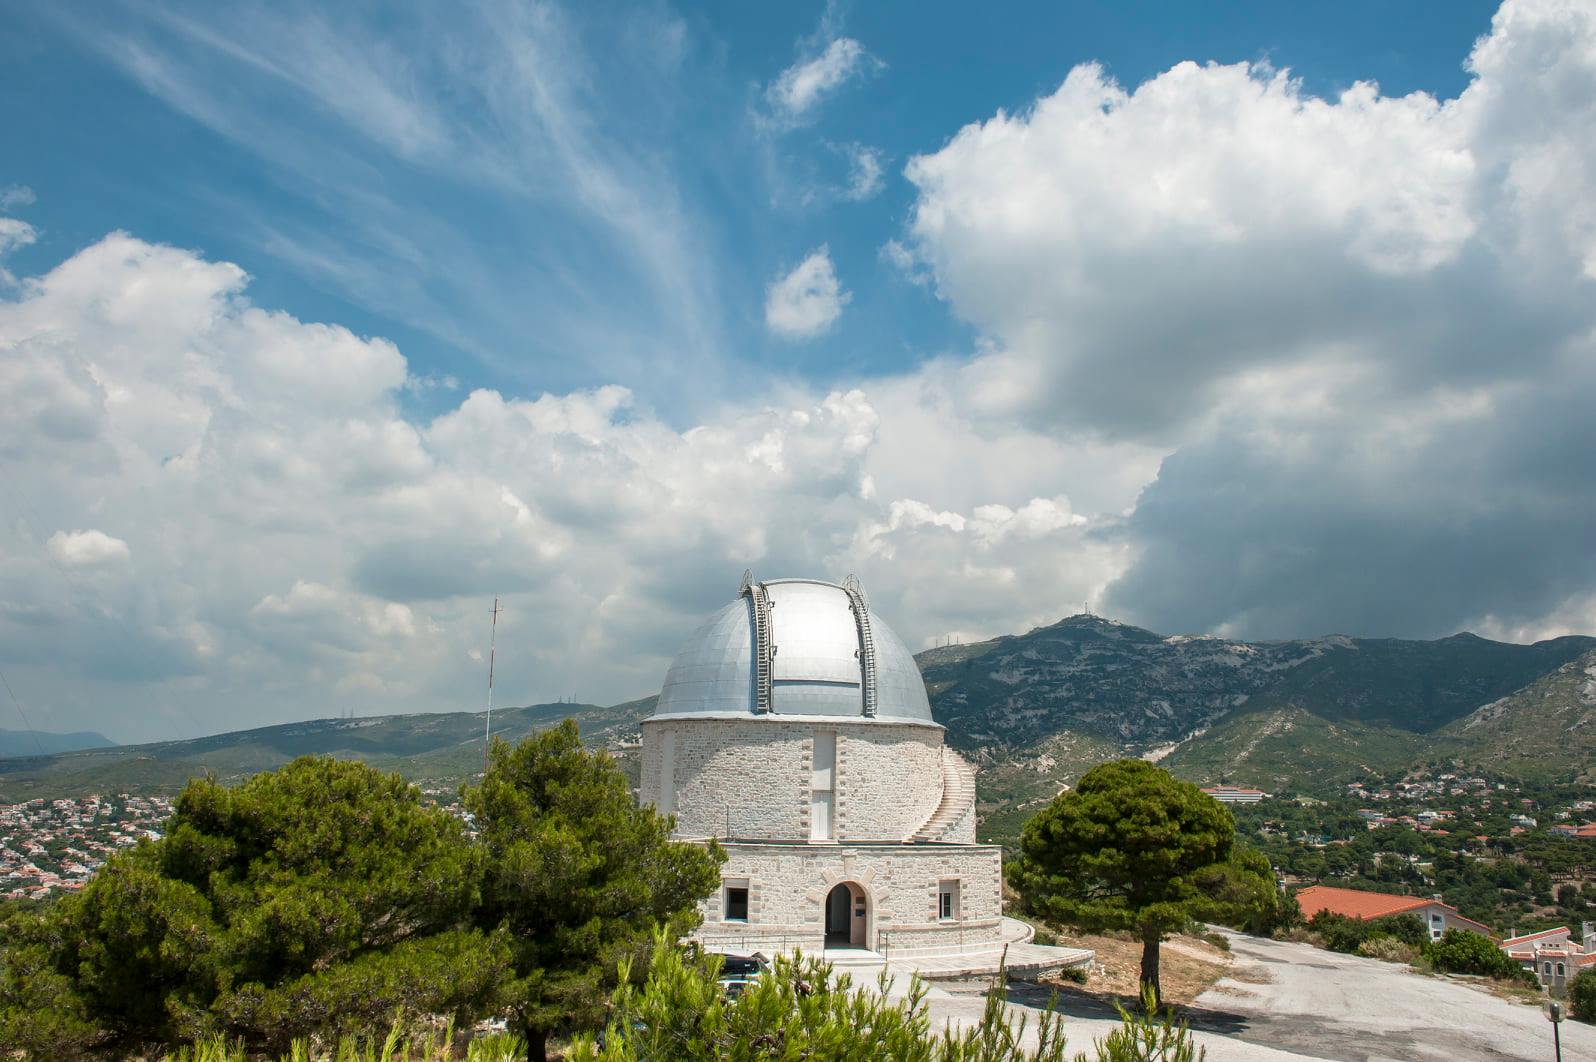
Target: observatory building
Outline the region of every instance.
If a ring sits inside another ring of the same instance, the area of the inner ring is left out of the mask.
[[[698,938],[710,946],[741,950],[863,948],[905,955],[992,948],[1000,942],[1000,849],[975,843],[975,792],[973,770],[944,743],[944,728],[933,721],[922,677],[909,650],[867,605],[858,584],[792,578],[760,582],[745,574],[739,596],[692,634],[667,674],[655,713],[643,723],[641,799],[677,817],[676,838],[719,841],[727,855],[719,893],[704,901]]]

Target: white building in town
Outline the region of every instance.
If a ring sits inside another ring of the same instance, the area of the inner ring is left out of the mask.
[[[923,680],[909,650],[867,606],[857,584],[795,578],[758,582],[746,574],[738,597],[692,634],[668,672],[655,713],[643,723],[641,796],[677,819],[677,838],[718,839],[728,856],[719,893],[705,901],[699,937],[709,946],[740,950],[868,948],[898,955],[993,948],[1001,943],[1000,849],[975,843],[975,789],[972,769],[943,742],[944,728],[933,721]]]

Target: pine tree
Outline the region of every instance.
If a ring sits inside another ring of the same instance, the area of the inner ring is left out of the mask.
[[[674,940],[697,924],[696,904],[719,884],[720,850],[670,841],[671,820],[633,802],[625,775],[605,751],[583,749],[575,723],[568,720],[515,746],[495,740],[483,784],[463,790],[466,804],[480,831],[486,874],[478,921],[484,930],[507,929],[513,942],[513,976],[502,986],[507,1009],[533,1060],[543,1062],[551,1032],[597,1027],[619,964],[630,959],[641,970],[656,933],[664,927]]]
[[[1062,794],[1025,824],[1022,832],[1021,857],[1007,867],[1007,876],[1029,913],[1088,931],[1134,931],[1143,943],[1140,981],[1156,1003],[1161,1001],[1159,982],[1160,944],[1164,937],[1198,918],[1238,919],[1250,905],[1274,896],[1273,876],[1263,877],[1257,859],[1233,860],[1234,824],[1230,811],[1190,782],[1179,781],[1162,768],[1141,760],[1121,760],[1098,765],[1086,773],[1073,791]]]

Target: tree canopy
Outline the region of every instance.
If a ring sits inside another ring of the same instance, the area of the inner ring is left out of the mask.
[[[480,898],[481,865],[460,821],[443,810],[424,807],[415,787],[360,763],[307,757],[229,789],[208,778],[190,782],[178,800],[167,835],[112,859],[78,896],[69,897],[15,934],[36,967],[16,984],[17,995],[55,993],[55,1021],[80,1018],[97,1029],[101,1040],[124,1044],[166,1043],[221,1034],[276,1048],[310,1032],[366,1031],[388,1026],[397,1010],[471,1017],[489,1005],[511,957],[507,937],[470,926],[469,915]]]
[[[1159,946],[1164,936],[1202,917],[1235,923],[1278,902],[1267,859],[1235,849],[1234,824],[1229,810],[1195,786],[1146,761],[1129,759],[1101,764],[1085,773],[1074,790],[1064,793],[1027,822],[1022,832],[1020,858],[1010,863],[1006,875],[1030,913],[1089,931],[1119,930],[1137,932],[1143,943],[1141,981],[1157,1001],[1159,997]]]
[[[574,722],[569,721],[513,746],[496,740],[482,785],[464,789],[465,803],[479,830],[486,871],[477,922],[484,932],[504,928],[512,941],[513,975],[501,986],[507,1008],[533,1059],[543,1059],[551,1031],[597,1025],[620,962],[646,958],[657,931],[665,928],[675,940],[697,924],[697,902],[715,890],[723,857],[718,848],[670,842],[671,820],[633,801],[624,773],[605,752],[583,749]]]

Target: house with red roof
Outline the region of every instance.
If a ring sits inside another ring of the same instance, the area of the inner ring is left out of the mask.
[[[1322,911],[1363,920],[1371,920],[1395,915],[1414,914],[1424,922],[1432,940],[1440,939],[1447,929],[1456,929],[1491,936],[1489,928],[1483,924],[1460,915],[1456,908],[1442,902],[1438,896],[1428,898],[1381,893],[1319,885],[1314,885],[1301,890],[1295,895],[1304,916],[1310,919]]]
[[[1513,936],[1501,942],[1502,949],[1555,994],[1561,994],[1572,979],[1583,970],[1596,968],[1596,925],[1586,921],[1582,926],[1582,940],[1576,944],[1569,929],[1562,927],[1524,935]]]
[[[1257,803],[1270,795],[1258,789],[1229,785],[1202,786],[1202,791],[1222,803],[1229,804],[1244,804]]]

